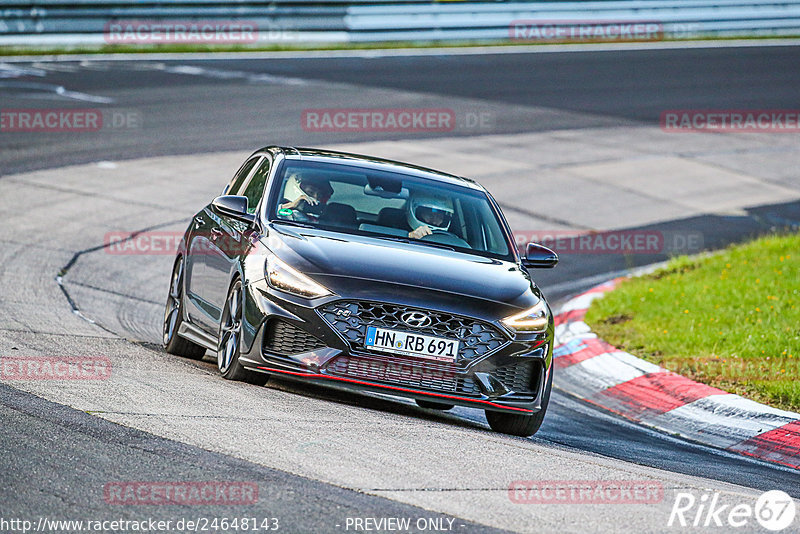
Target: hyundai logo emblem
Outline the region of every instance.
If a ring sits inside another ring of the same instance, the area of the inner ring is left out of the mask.
[[[422,328],[431,325],[432,321],[431,317],[421,312],[406,312],[401,316],[401,320],[409,326],[417,328]]]

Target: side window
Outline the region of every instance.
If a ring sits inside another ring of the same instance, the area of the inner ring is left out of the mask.
[[[231,195],[236,195],[253,168],[261,158],[259,157],[254,157],[246,161],[237,172],[225,190],[224,194]]]
[[[267,157],[261,164],[253,175],[241,194],[248,198],[248,213],[255,213],[256,209],[264,191],[265,184],[270,170],[271,162]]]

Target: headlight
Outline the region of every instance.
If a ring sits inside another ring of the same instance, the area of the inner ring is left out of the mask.
[[[275,255],[270,255],[267,259],[265,268],[267,281],[270,286],[276,289],[307,298],[316,298],[332,294],[329,290],[317,283],[307,276],[299,272],[280,260]]]
[[[501,320],[502,323],[514,330],[518,331],[542,333],[546,331],[549,321],[549,312],[545,301],[542,299],[534,306],[524,311]]]

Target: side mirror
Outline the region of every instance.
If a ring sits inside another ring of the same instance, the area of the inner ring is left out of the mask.
[[[221,214],[246,222],[253,222],[256,216],[247,212],[248,206],[248,200],[246,196],[228,195],[224,195],[216,198],[212,201],[212,207]]]
[[[552,268],[556,266],[559,260],[558,255],[552,250],[536,243],[527,243],[526,252],[525,256],[522,260],[522,264],[526,267],[535,268]]]

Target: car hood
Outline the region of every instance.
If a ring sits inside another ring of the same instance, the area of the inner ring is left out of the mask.
[[[520,271],[515,263],[416,244],[399,242],[366,236],[339,233],[274,224],[265,243],[281,259],[335,291],[340,283],[351,287],[354,281],[362,285],[366,282],[425,289],[497,302],[514,306],[525,306],[538,299],[538,293],[526,273]]]

